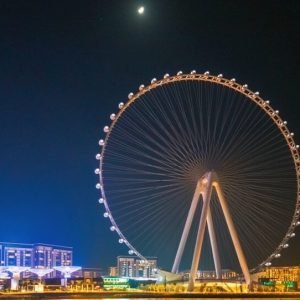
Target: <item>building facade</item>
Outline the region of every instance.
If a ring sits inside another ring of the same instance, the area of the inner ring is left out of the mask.
[[[267,267],[265,268],[261,271],[259,273],[253,274],[252,279],[256,281],[260,281],[261,279],[266,278],[272,281],[280,282],[284,282],[291,281],[297,282],[298,286],[300,286],[300,266],[284,266],[280,267],[276,266],[271,266],[273,267]]]
[[[130,257],[126,256],[119,256],[117,257],[117,261],[118,273],[119,277],[135,277],[134,270],[135,266],[135,258],[131,256]]]
[[[216,274],[215,270],[198,270],[196,276],[197,279],[205,279],[203,280],[210,279],[216,279]],[[238,275],[235,271],[227,269],[222,269],[221,272],[221,279],[225,280],[236,279]]]
[[[103,274],[103,273],[102,269],[98,268],[81,268],[81,269],[73,273],[72,272],[72,277],[75,278],[89,278],[93,279],[96,278],[100,278]]]
[[[147,260],[141,260],[140,258],[132,256],[118,256],[117,259],[117,268],[118,276],[123,277],[127,277],[132,278],[137,277],[150,278],[154,278],[157,267],[157,258],[155,257],[147,257]]]
[[[119,275],[118,272],[118,268],[114,266],[110,267],[109,268],[109,276],[114,276],[115,277]]]
[[[138,258],[136,259],[135,264],[135,277],[151,278],[155,277],[156,272],[157,268],[157,258],[153,257],[148,257],[147,260],[142,260]]]
[[[220,280],[218,279],[217,279],[216,272],[215,270],[198,270],[196,274],[196,279],[198,280]],[[238,278],[238,273],[230,269],[222,269],[221,272],[221,280],[237,280]],[[190,270],[186,270],[180,273],[185,279],[188,279],[190,275]]]
[[[30,244],[19,244],[5,243],[1,243],[1,265],[10,266],[18,266],[31,267],[33,264],[33,257],[32,248]]]
[[[28,244],[14,243],[0,242],[0,253],[1,265],[6,266],[17,266],[21,267],[42,268],[51,268],[55,266],[72,266],[73,262],[73,251],[72,247],[59,246],[55,245],[43,244]]]

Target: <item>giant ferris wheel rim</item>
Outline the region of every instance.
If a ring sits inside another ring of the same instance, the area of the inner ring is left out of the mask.
[[[299,225],[300,209],[300,162],[299,147],[294,140],[294,133],[289,130],[287,126],[287,122],[281,118],[278,111],[273,109],[268,100],[264,100],[259,94],[259,92],[254,92],[248,88],[246,84],[242,85],[236,82],[235,78],[229,79],[224,78],[222,74],[216,75],[212,75],[207,71],[204,73],[197,73],[194,71],[185,74],[180,71],[175,75],[171,76],[166,73],[163,78],[158,80],[154,77],[148,86],[141,85],[136,93],[129,93],[127,101],[119,103],[119,111],[111,115],[111,125],[104,127],[105,138],[100,140],[99,144],[102,148],[100,154],[97,154],[97,159],[99,159],[99,169],[96,169],[96,174],[99,174],[99,183],[95,186],[101,190],[101,197],[99,202],[104,204],[105,210],[104,216],[109,218],[112,225],[110,228],[112,231],[116,231],[119,236],[119,243],[124,243],[129,249],[129,253],[135,255],[144,260],[146,259],[127,239],[118,226],[111,212],[105,193],[105,189],[103,179],[103,167],[107,145],[114,128],[118,121],[130,106],[140,99],[141,96],[161,86],[167,85],[172,83],[184,81],[190,81],[207,82],[226,87],[245,96],[250,101],[256,104],[260,109],[264,111],[277,127],[289,148],[294,165],[296,180],[296,188],[297,192],[295,208],[291,223],[285,235],[276,249],[262,262],[257,266],[250,270],[252,273],[262,267],[271,265],[271,261],[275,258],[279,257],[281,250],[288,246],[287,242],[294,234],[295,227]]]

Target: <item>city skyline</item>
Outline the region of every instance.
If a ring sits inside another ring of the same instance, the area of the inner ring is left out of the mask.
[[[40,240],[55,244],[71,245],[76,253],[74,263],[83,266],[108,267],[114,264],[117,255],[127,255],[128,250],[118,242],[118,237],[111,231],[109,222],[103,218],[104,211],[98,203],[99,193],[94,187],[97,181],[93,170],[98,166],[94,156],[99,152],[98,141],[111,113],[117,110],[118,103],[126,99],[129,92],[137,90],[139,85],[149,83],[153,77],[161,78],[166,73],[174,74],[181,69],[188,72],[194,69],[204,72],[208,70],[215,74],[222,73],[246,83],[255,90],[259,90],[282,114],[295,134],[295,141],[300,141],[299,105],[297,101],[298,71],[299,67],[297,41],[299,30],[297,17],[300,7],[298,1],[291,1],[287,4],[282,1],[251,1],[243,3],[214,1],[207,3],[191,0],[188,5],[178,1],[142,1],[145,8],[143,16],[135,12],[141,1],[88,1],[84,3],[63,1],[59,5],[32,1],[1,1],[1,24],[0,35],[4,43],[0,50],[1,69],[0,74],[0,158],[0,194],[2,213],[0,220],[1,233],[0,240],[36,242]],[[300,265],[300,232],[298,227],[295,237],[278,263],[284,265]]]

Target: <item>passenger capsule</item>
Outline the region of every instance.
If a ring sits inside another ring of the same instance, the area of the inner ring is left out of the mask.
[[[121,237],[118,241],[121,245],[124,241]]]
[[[237,79],[233,78],[229,80],[232,82],[235,82],[236,80]]]
[[[99,160],[102,158],[102,155],[98,153],[98,155],[97,153],[95,157],[98,161]]]
[[[116,227],[115,229],[115,226],[111,226],[110,229],[111,231],[115,231]]]
[[[101,188],[101,184],[99,183],[96,184],[96,189],[100,189]]]
[[[300,225],[300,221],[297,221],[296,224],[296,226],[299,226]]]
[[[270,101],[268,100],[265,101],[266,104],[270,104]]]
[[[294,136],[294,133],[292,132],[289,134],[292,136]]]
[[[275,113],[278,114],[279,114],[279,110],[276,110]]]
[[[98,168],[96,168],[94,172],[96,173],[94,174],[99,174],[100,173],[100,169]]]
[[[109,213],[108,212],[104,212],[103,216],[106,218],[109,217]]]
[[[151,84],[155,83],[157,80],[158,79],[154,78],[151,80]]]
[[[103,129],[103,130],[105,133],[109,132],[109,126],[105,126]]]
[[[132,92],[128,94],[128,99],[131,99],[134,95]]]
[[[99,204],[103,204],[104,203],[104,199],[102,198],[101,198],[98,200]]]
[[[287,243],[283,245],[283,248],[288,248],[289,247],[289,243],[288,245]]]
[[[102,146],[104,145],[104,140],[102,139],[99,140],[99,145]]]
[[[165,79],[169,77],[169,74],[167,72],[164,76],[164,80]]]
[[[276,255],[275,253],[275,258],[278,258],[282,256],[280,255],[282,254],[278,253]]]
[[[178,75],[182,75],[184,73],[182,71],[178,71],[177,74]]]
[[[121,109],[124,107],[124,103],[122,102],[120,102],[118,106],[120,110]]]
[[[291,233],[290,237],[295,237],[296,234],[295,233]]]
[[[211,72],[208,71],[204,72],[204,75],[209,75],[210,73]]]
[[[257,90],[254,94],[258,96],[260,94]]]
[[[272,263],[270,262],[268,262],[264,265],[267,266],[271,266]]]
[[[218,74],[217,76],[218,78],[222,78],[223,76],[223,74]]]
[[[287,125],[287,121],[284,121],[283,124],[286,125]]]
[[[112,120],[115,120],[116,116],[113,112],[110,116],[111,121]]]
[[[296,145],[297,150],[299,147],[299,145]]]
[[[194,74],[196,74],[196,70],[193,70],[189,73],[193,75]]]
[[[139,91],[142,91],[143,90],[145,86],[142,84],[139,86]]]
[[[128,252],[131,256],[132,255],[134,254],[134,251],[130,249]]]
[[[246,88],[248,88],[248,86],[249,85],[245,84],[241,87]]]

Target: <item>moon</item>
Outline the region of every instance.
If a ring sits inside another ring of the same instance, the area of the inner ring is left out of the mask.
[[[140,15],[144,14],[145,9],[144,6],[140,6],[137,11],[139,15],[140,13]]]

